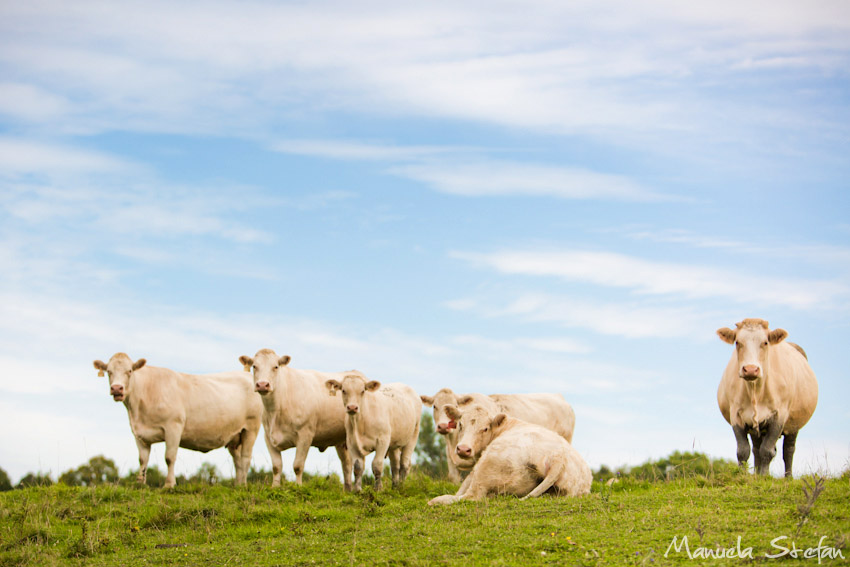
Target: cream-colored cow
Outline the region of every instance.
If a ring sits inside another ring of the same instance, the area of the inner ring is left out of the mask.
[[[457,395],[449,388],[443,388],[433,396],[419,396],[424,406],[433,408],[433,417],[437,432],[445,437],[448,468],[448,478],[453,482],[460,482],[460,473],[452,460],[457,444],[457,434],[454,421],[443,411],[446,405],[456,405],[462,409],[474,404],[484,407],[492,416],[500,413],[542,426],[555,432],[571,443],[575,424],[575,415],[572,408],[560,394],[547,393],[531,394],[501,394],[487,395],[476,393]]]
[[[105,371],[109,376],[110,394],[116,402],[123,402],[128,413],[130,425],[138,447],[140,468],[138,482],[145,483],[151,444],[161,442],[166,443],[165,458],[168,470],[165,487],[173,487],[175,483],[174,469],[178,447],[204,452],[226,446],[232,457],[236,473],[235,484],[245,484],[251,461],[253,446],[259,431],[263,410],[260,398],[254,391],[250,375],[243,372],[230,372],[202,375],[186,374],[163,368],[148,366],[145,359],[131,360],[127,354],[117,352],[106,364],[99,360],[93,362],[101,377]]]
[[[440,496],[431,500],[428,505],[455,503],[460,500],[481,500],[492,494],[513,494],[524,499],[539,496],[550,491],[562,496],[577,496],[589,493],[592,481],[590,467],[568,441],[549,429],[500,413],[494,416],[485,407],[473,405],[462,410],[456,406],[447,406],[444,411],[456,422],[458,431],[458,444],[452,459],[460,470],[472,470],[456,494]]]
[[[816,377],[808,362],[805,352],[797,345],[783,340],[789,335],[784,329],[769,330],[768,321],[750,318],[736,324],[736,330],[725,328],[718,329],[717,334],[725,342],[735,345],[735,350],[723,374],[717,393],[718,405],[723,416],[733,429],[737,444],[738,465],[745,466],[750,456],[750,444],[747,435],[751,438],[756,470],[757,474],[768,474],[770,464],[776,453],[776,444],[780,436],[784,436],[783,455],[786,476],[791,476],[797,434],[812,416],[817,404],[818,388]]]
[[[420,424],[421,408],[419,397],[413,389],[405,384],[395,383],[384,385],[376,381],[368,381],[361,375],[347,375],[341,381],[333,379],[327,381],[326,386],[331,395],[342,392],[342,401],[336,403],[346,411],[345,422],[346,442],[354,464],[354,491],[360,491],[365,458],[370,452],[375,452],[372,466],[376,490],[381,490],[384,460],[389,455],[393,488],[403,482],[410,468],[411,460],[418,438]]]
[[[345,413],[338,400],[329,396],[324,383],[330,379],[341,379],[346,375],[358,372],[334,373],[297,369],[288,366],[291,356],[278,356],[272,349],[260,349],[253,358],[243,355],[239,359],[246,370],[253,370],[255,391],[261,395],[263,409],[262,416],[266,443],[273,465],[273,486],[280,486],[282,470],[282,451],[295,447],[296,453],[293,465],[296,483],[301,485],[305,461],[310,447],[314,446],[323,451],[330,446],[335,447],[342,466],[345,491],[351,491],[351,460],[345,446],[346,434],[344,421]]]

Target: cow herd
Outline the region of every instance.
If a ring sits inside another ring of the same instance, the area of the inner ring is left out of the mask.
[[[450,481],[461,482],[461,473],[467,473],[457,493],[435,497],[428,504],[447,504],[461,500],[479,500],[493,494],[510,494],[526,498],[552,493],[570,497],[589,493],[592,477],[589,466],[572,445],[575,411],[560,394],[457,394],[445,387],[432,396],[420,395],[403,383],[381,384],[357,371],[325,372],[292,368],[289,356],[280,356],[270,349],[261,349],[253,356],[239,356],[243,371],[195,375],[147,365],[145,358],[133,361],[127,354],[117,353],[106,363],[96,359],[94,366],[100,376],[108,374],[111,397],[125,405],[139,454],[138,482],[144,483],[152,443],[165,442],[166,488],[175,486],[175,465],[178,447],[204,452],[226,446],[233,459],[236,485],[245,484],[254,446],[261,424],[273,467],[273,486],[281,485],[282,451],[295,447],[294,480],[300,485],[309,447],[335,448],[341,463],[345,490],[360,491],[366,456],[375,452],[372,467],[376,489],[381,490],[384,462],[389,456],[393,488],[405,481],[419,434],[422,405],[432,409],[437,432],[445,437]],[[733,329],[718,329],[718,337],[736,347],[718,388],[718,406],[736,436],[738,463],[745,467],[750,456],[750,439],[757,473],[766,475],[780,436],[784,436],[783,453],[786,475],[790,476],[797,433],[813,414],[818,396],[817,382],[802,347],[784,340],[789,333],[781,329],[770,330],[767,321],[746,318]]]

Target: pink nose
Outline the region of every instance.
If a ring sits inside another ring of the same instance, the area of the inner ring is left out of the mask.
[[[269,392],[270,388],[270,383],[267,381],[261,381],[255,383],[255,391],[261,393],[265,393]]]
[[[123,394],[124,387],[121,385],[115,384],[117,385],[112,385],[110,388],[110,395],[118,395]]]
[[[439,423],[436,428],[438,433],[441,434],[445,434],[449,431],[447,423]]]
[[[748,378],[755,378],[759,376],[760,372],[760,367],[756,365],[745,365],[742,369],[743,377]]]
[[[472,455],[472,449],[465,445],[457,445],[456,451],[459,456],[463,458],[470,458]]]
[[[346,406],[348,413],[355,413],[359,410],[359,406],[355,404],[350,404]]]

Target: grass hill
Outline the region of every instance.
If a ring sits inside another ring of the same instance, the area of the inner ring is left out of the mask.
[[[413,474],[401,490],[376,493],[369,487],[358,495],[346,494],[336,478],[312,478],[301,487],[289,484],[277,489],[255,484],[242,488],[194,483],[169,490],[111,485],[85,487],[37,486],[0,493],[0,565],[201,565],[205,566],[358,565],[739,565],[741,558],[705,559],[705,553],[739,547],[746,563],[773,563],[764,554],[791,556],[792,542],[804,564],[818,564],[816,555],[804,560],[803,552],[820,554],[822,564],[846,564],[850,558],[850,477],[793,479],[755,478],[747,473],[724,473],[651,481],[630,478],[594,483],[593,494],[579,499],[548,497],[522,502],[513,497],[501,497],[482,502],[432,508],[425,505],[430,498],[457,490],[454,485]],[[841,552],[846,559],[823,557]],[[675,537],[679,550],[669,548]]]

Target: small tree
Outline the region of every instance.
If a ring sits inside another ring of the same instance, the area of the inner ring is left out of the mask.
[[[26,488],[34,486],[49,486],[53,484],[53,480],[48,473],[34,473],[30,472],[23,477],[16,486],[16,488]]]
[[[418,468],[427,475],[433,478],[445,478],[447,474],[448,469],[446,457],[445,441],[436,431],[432,416],[428,412],[423,412],[420,424],[420,431],[418,441],[415,450],[416,460]]]
[[[119,479],[119,474],[118,469],[113,460],[108,459],[101,454],[90,459],[88,463],[80,466],[76,469],[68,470],[59,477],[59,482],[63,483],[69,486],[94,486],[109,483],[116,483]]]
[[[0,491],[8,491],[13,489],[13,486],[6,471],[0,467]]]
[[[196,482],[206,484],[216,484],[220,479],[216,466],[208,462],[203,462],[198,471],[187,480],[190,482]]]

